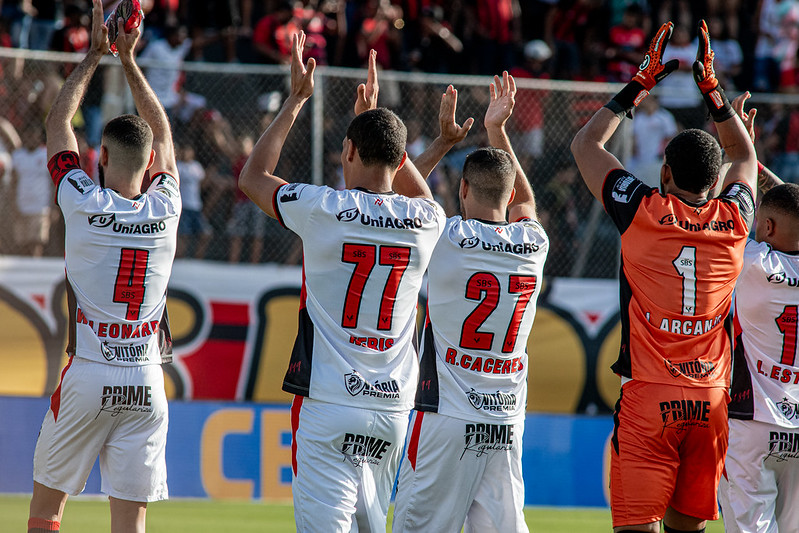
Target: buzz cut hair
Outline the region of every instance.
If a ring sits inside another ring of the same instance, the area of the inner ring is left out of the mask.
[[[672,139],[665,148],[665,163],[670,167],[675,185],[681,189],[693,193],[700,194],[710,189],[718,178],[721,167],[721,149],[715,138],[705,131],[698,129],[688,129],[681,132]]]
[[[798,220],[799,220],[799,185],[792,183],[786,183],[775,186],[768,191],[763,195],[759,209],[767,209],[782,213]]]
[[[128,114],[114,118],[106,124],[102,136],[102,144],[106,146],[110,158],[124,164],[132,169],[144,168],[148,164],[153,141],[153,131],[147,122],[139,116]]]
[[[478,149],[469,154],[464,163],[462,174],[462,179],[469,185],[470,191],[474,193],[479,200],[496,207],[500,207],[507,203],[513,190],[516,173],[515,164],[511,155],[502,149],[490,147]]]
[[[366,166],[386,166],[392,169],[397,169],[403,160],[407,138],[407,128],[401,119],[393,112],[385,108],[376,108],[357,115],[351,122],[347,129],[346,136],[354,145],[362,162]]]

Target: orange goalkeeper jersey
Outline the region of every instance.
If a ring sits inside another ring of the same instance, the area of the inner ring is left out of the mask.
[[[621,233],[620,309],[622,328],[622,338],[619,357],[611,368],[619,375],[646,382],[699,387],[729,387],[731,352],[730,304],[735,282],[742,268],[743,253],[754,210],[752,190],[742,182],[732,184],[717,198],[695,206],[673,195],[664,195],[640,181],[623,169],[610,171],[603,185],[604,207]]]

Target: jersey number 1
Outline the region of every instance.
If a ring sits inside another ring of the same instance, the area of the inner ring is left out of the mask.
[[[679,254],[672,262],[678,274],[683,278],[682,285],[682,309],[681,314],[685,316],[694,316],[696,313],[696,248],[689,246],[683,246]]]
[[[781,364],[790,366],[794,366],[797,350],[797,338],[799,335],[799,306],[795,305],[787,305],[780,316],[775,319],[776,324],[783,336],[783,344],[782,349]]]
[[[127,304],[126,320],[133,321],[138,320],[145,293],[145,279],[149,255],[149,251],[144,249],[123,248],[121,251],[113,298],[113,302]]]

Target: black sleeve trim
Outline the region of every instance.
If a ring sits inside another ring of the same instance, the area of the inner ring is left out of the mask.
[[[277,196],[280,189],[287,184],[283,184],[276,188],[273,194],[272,204],[276,219],[283,228],[288,229],[280,212],[279,207],[278,196]]]

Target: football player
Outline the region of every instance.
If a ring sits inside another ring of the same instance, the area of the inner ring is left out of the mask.
[[[698,30],[698,54],[693,66],[694,78],[710,112],[730,163],[718,198],[708,198],[719,177],[722,151],[714,138],[702,130],[691,129],[681,132],[668,143],[660,173],[660,190],[648,186],[625,170],[617,158],[604,147],[622,121],[658,82],[679,66],[677,61],[660,62],[674,26],[669,21],[659,28],[635,77],[578,132],[570,146],[586,186],[603,205],[621,234],[620,288],[622,333],[619,357],[611,369],[621,377],[621,393],[614,413],[615,427],[612,440],[610,485],[613,531],[660,531],[661,520],[666,532],[704,531],[706,520],[718,519],[716,493],[727,447],[727,410],[731,343],[728,319],[734,283],[742,268],[744,248],[754,213],[754,190],[756,179],[756,157],[753,145],[715,77],[707,27],[702,20]]]
[[[315,60],[301,61],[305,38],[303,33],[293,39],[291,67],[291,92],[273,121],[258,141],[241,174],[238,186],[265,212],[303,239],[304,266],[298,332],[282,389],[295,395],[291,408],[294,512],[298,532],[384,531],[391,492],[398,465],[417,382],[418,364],[414,345],[417,298],[424,272],[446,219],[441,207],[433,201],[430,190],[405,154],[406,127],[392,111],[377,107],[376,52],[370,53],[368,83],[359,85],[355,112],[342,143],[341,161],[346,189],[340,190],[298,182],[289,183],[274,174],[284,141],[303,106],[313,93]],[[306,176],[292,176],[292,180],[303,180]]]
[[[112,532],[144,532],[147,502],[167,499],[165,452],[168,416],[162,364],[171,357],[171,343],[166,316],[166,291],[176,247],[176,239],[181,203],[174,151],[167,116],[135,62],[134,49],[140,34],[137,26],[126,32],[123,18],[109,23],[119,25],[118,45],[120,61],[140,116],[124,115],[111,120],[104,128],[99,160],[104,186],[96,185],[79,166],[78,144],[71,123],[100,59],[109,51],[108,28],[103,24],[101,0],[93,0],[91,49],[65,82],[46,119],[48,166],[56,188],[56,200],[66,221],[65,263],[69,320],[68,361],[41,428],[34,455],[34,486],[27,531],[37,533],[58,531],[67,496],[80,493],[99,454],[103,493],[109,494]],[[148,170],[152,179],[142,193],[143,178]]]

